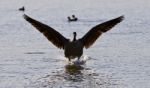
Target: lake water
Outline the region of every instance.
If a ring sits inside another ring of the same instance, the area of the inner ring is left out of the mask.
[[[123,0],[0,0],[0,88],[149,88],[150,86],[150,22],[150,0],[129,0],[131,1]],[[89,30],[96,25],[119,16],[123,15],[125,16],[125,20],[116,26],[110,31],[102,35],[95,43],[92,47],[84,51],[84,58],[88,58],[85,65],[81,67],[74,67],[68,65],[68,60],[64,57],[63,50],[59,50],[51,43],[40,33],[33,27],[27,22],[24,20],[22,16],[25,13],[32,17],[49,25],[58,31],[66,37],[72,39],[73,35],[72,32],[76,31],[78,35],[76,37],[80,38]],[[67,23],[67,16],[73,15],[71,14],[75,14],[79,19],[79,21]],[[17,9],[23,6],[25,6],[26,12],[21,12]]]

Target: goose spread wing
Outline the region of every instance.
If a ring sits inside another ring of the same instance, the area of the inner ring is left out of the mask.
[[[120,16],[120,17],[110,20],[95,26],[96,27],[94,27],[84,35],[81,39],[81,41],[82,41],[85,48],[89,48],[97,39],[101,34],[106,32],[112,28],[117,24],[121,22],[124,18],[124,16]]]
[[[25,20],[32,24],[32,26],[33,26],[42,33],[43,33],[43,35],[57,47],[61,49],[61,48],[65,49],[64,48],[65,43],[69,41],[68,39],[67,39],[58,32],[52,28],[47,25],[40,22],[30,17],[25,14],[23,16]]]

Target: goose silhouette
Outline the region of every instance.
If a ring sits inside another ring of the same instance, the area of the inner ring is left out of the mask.
[[[25,11],[25,7],[24,6],[20,8],[19,7],[19,11]]]
[[[82,38],[76,39],[77,33],[75,32],[73,32],[73,36],[74,36],[72,41],[70,41],[70,40],[66,38],[54,29],[51,27],[32,18],[25,14],[23,16],[26,21],[27,21],[39,31],[54,45],[59,48],[64,50],[64,53],[65,57],[69,59],[70,62],[72,60],[70,59],[78,58],[78,60],[79,60],[83,53],[83,49],[85,48],[87,49],[97,40],[99,36],[113,28],[116,24],[120,23],[124,18],[124,16],[116,17],[118,18],[112,19],[110,20],[97,25],[87,32]]]
[[[72,15],[72,18],[68,16],[68,20],[69,22],[73,21],[77,21],[79,19],[76,17],[74,16],[76,15]]]

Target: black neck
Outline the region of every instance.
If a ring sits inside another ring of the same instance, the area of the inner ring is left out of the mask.
[[[76,35],[74,35],[73,41],[76,41]]]
[[[73,35],[74,35],[73,41],[76,41],[76,33],[74,31]]]

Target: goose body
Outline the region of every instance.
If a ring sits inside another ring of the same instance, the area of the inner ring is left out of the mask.
[[[24,6],[20,8],[19,7],[19,11],[25,11],[25,7]]]
[[[80,58],[81,57],[83,53],[83,49],[84,47],[82,43],[82,41],[81,43],[78,39],[77,41],[69,42],[69,43],[65,45],[65,47],[64,51],[65,57],[69,58],[69,62],[71,59],[77,58],[75,57]]]
[[[65,58],[66,56],[69,60],[76,58],[76,56],[79,60],[81,56],[82,56],[84,47],[87,48],[89,48],[97,39],[100,35],[106,32],[112,28],[117,24],[121,22],[124,18],[124,16],[121,16],[111,20],[105,22],[97,25],[87,32],[83,37],[78,39],[78,40],[76,39],[77,33],[75,32],[73,32],[73,36],[74,36],[72,41],[71,41],[63,36],[58,32],[54,29],[49,26],[38,21],[30,17],[25,14],[24,15],[25,20],[32,24],[38,31],[39,31],[53,44],[57,47],[64,50]]]

